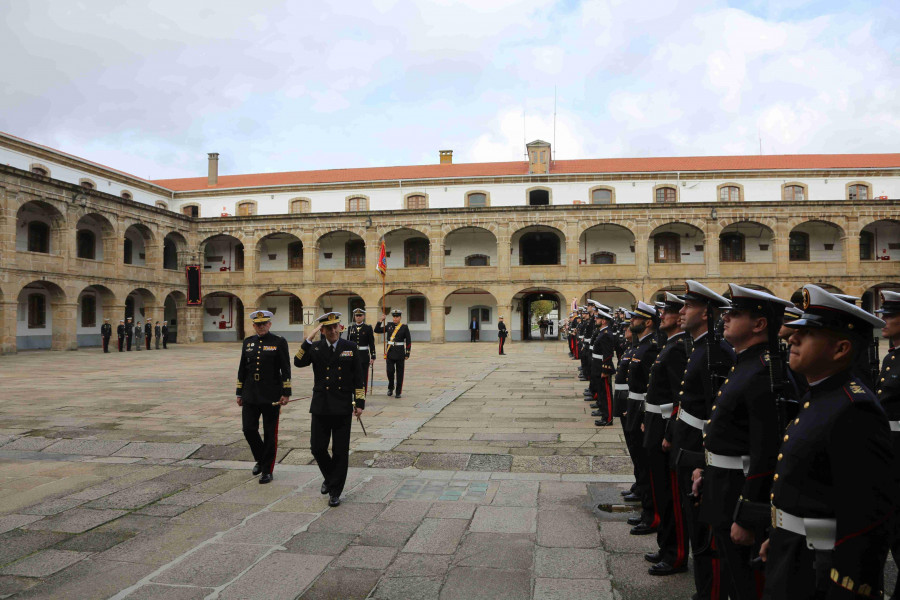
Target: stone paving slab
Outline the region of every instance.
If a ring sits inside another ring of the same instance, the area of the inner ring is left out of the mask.
[[[50,453],[76,455],[110,456],[129,443],[125,440],[101,440],[79,439],[62,439],[51,445],[42,451]]]
[[[31,577],[47,577],[89,556],[90,553],[49,549],[37,553],[0,569],[0,575],[15,575]]]
[[[537,527],[536,520],[537,512],[535,508],[521,507],[489,506],[478,506],[469,529],[474,532],[503,533],[535,533]]]
[[[265,548],[245,545],[217,543],[202,547],[162,573],[152,578],[152,582],[205,587],[216,587],[228,583],[243,571],[253,565],[265,552]]]
[[[114,453],[114,456],[171,459],[186,459],[201,447],[201,444],[161,443],[139,442],[131,442],[119,450]]]
[[[276,552],[255,565],[237,581],[223,590],[217,597],[221,600],[249,600],[253,599],[270,600],[294,600],[299,592],[307,588],[329,564],[334,559],[330,556],[295,554]]]
[[[75,508],[56,515],[29,524],[25,527],[30,530],[41,530],[68,533],[80,533],[92,529],[126,514],[126,511],[118,510],[98,510],[83,508]]]

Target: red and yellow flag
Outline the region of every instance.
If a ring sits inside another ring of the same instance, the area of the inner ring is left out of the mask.
[[[384,240],[382,240],[377,264],[376,265],[376,269],[381,275],[383,279],[386,275],[387,266],[386,257],[386,252]]]

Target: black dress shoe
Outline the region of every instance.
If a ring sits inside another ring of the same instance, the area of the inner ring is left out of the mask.
[[[641,500],[640,496],[632,492],[624,496],[623,499],[628,502],[640,502]]]
[[[270,473],[263,473],[258,480],[259,484],[266,484],[272,481],[274,476]]]
[[[614,420],[611,419],[604,421],[603,420],[599,420],[595,421],[595,425],[598,426],[608,426],[613,425],[613,421]]]
[[[602,412],[598,410],[595,410],[591,412],[591,416],[598,417],[604,416]]]
[[[675,567],[665,562],[659,562],[648,569],[649,574],[657,576],[665,576],[680,573],[687,571],[687,566],[686,564],[680,567]]]
[[[387,396],[392,396],[393,394],[393,390],[389,389],[387,392]]]
[[[641,523],[630,530],[630,535],[646,535],[656,533],[658,527],[651,527],[645,523]]]
[[[632,516],[627,519],[627,523],[631,526],[635,526],[641,523],[642,521],[641,517],[639,516]],[[652,561],[655,562],[659,562],[657,561]]]
[[[593,409],[598,409],[600,408],[598,404],[595,402],[596,403],[592,403],[588,406]]]
[[[585,377],[580,375],[578,379],[581,381],[589,381],[589,379]]]
[[[257,476],[255,475],[259,475],[261,471],[261,467],[259,463],[256,463],[253,468],[252,471],[252,475]]]
[[[327,484],[324,481],[321,487],[320,492],[323,495],[328,494],[329,492]]]
[[[662,557],[660,551],[654,552],[649,552],[644,555],[644,559],[649,562],[655,565],[661,562]]]
[[[632,487],[632,489],[620,491],[620,495],[624,497],[634,493],[634,489]]]
[[[402,397],[401,393],[399,391],[394,397],[398,399]]]
[[[341,503],[340,495],[332,494],[329,499],[328,504],[331,507],[336,507],[340,505]]]

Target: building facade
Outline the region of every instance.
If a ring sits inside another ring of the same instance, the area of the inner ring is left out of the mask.
[[[402,309],[415,339],[436,342],[469,340],[468,324],[473,317],[481,323],[483,342],[496,340],[497,317],[504,316],[514,340],[530,337],[532,301],[550,298],[565,307],[590,297],[617,307],[653,298],[691,278],[724,292],[729,282],[755,285],[787,298],[812,281],[863,298],[864,306],[875,308],[879,289],[900,289],[900,154],[619,159],[550,161],[550,145],[539,140],[528,145],[528,161],[453,165],[451,151],[441,151],[438,165],[218,176],[218,154],[209,154],[206,178],[149,181],[11,136],[0,134],[0,353],[39,348],[66,349],[99,345],[99,328],[105,317],[114,325],[127,316],[171,323],[172,336],[179,343],[240,340],[248,331],[244,315],[258,307],[275,312],[273,331],[299,342],[313,314],[364,307],[375,321],[385,307]],[[186,307],[186,264],[201,264],[203,306]],[[374,265],[383,239],[388,253],[388,274],[384,286]]]

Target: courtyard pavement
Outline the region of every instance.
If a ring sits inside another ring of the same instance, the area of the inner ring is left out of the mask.
[[[402,400],[387,397],[382,360],[376,363],[375,384],[363,417],[368,437],[354,423],[350,472],[342,506],[330,509],[320,492],[321,478],[308,450],[309,426],[308,401],[302,399],[282,410],[275,481],[261,487],[251,475],[252,459],[241,434],[239,409],[234,402],[234,384],[240,348],[237,344],[176,345],[165,351],[102,354],[97,348],[70,352],[27,352],[0,358],[0,598],[349,599],[690,598],[690,574],[653,579],[641,554],[654,548],[654,536],[630,537],[618,493],[632,481],[620,426],[595,429],[563,342],[508,343],[506,356],[497,356],[495,344],[414,344]],[[292,380],[298,398],[310,394],[311,369],[294,370]]]

